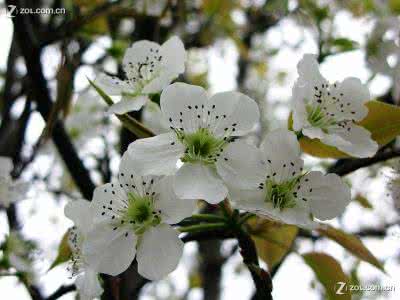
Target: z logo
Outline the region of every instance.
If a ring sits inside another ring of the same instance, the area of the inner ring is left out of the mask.
[[[337,296],[338,295],[344,295],[347,290],[346,283],[344,282],[337,282],[336,284],[336,288],[335,288]]]
[[[9,5],[8,4],[6,13],[7,17],[11,18],[15,17],[18,11],[17,7],[14,5]]]

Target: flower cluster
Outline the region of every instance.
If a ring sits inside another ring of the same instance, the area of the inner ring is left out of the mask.
[[[26,193],[28,188],[27,184],[19,180],[15,181],[11,178],[10,174],[13,168],[13,164],[11,159],[7,157],[0,157],[0,207],[9,207],[10,204],[15,202],[21,199]]]
[[[209,97],[203,88],[179,82],[169,84],[184,70],[185,52],[181,41],[175,36],[161,46],[148,41],[135,42],[127,51],[123,63],[127,81],[101,75],[97,80],[99,87],[109,94],[122,96],[121,101],[111,106],[110,112],[120,114],[139,109],[145,104],[155,107],[162,133],[156,136],[137,140],[130,145],[121,160],[117,180],[97,187],[90,205],[81,201],[68,205],[65,214],[75,222],[76,229],[71,230],[71,247],[73,251],[73,271],[79,275],[77,284],[85,295],[97,296],[102,291],[97,279],[97,272],[116,276],[126,270],[136,257],[138,273],[151,280],[161,279],[175,269],[183,253],[183,244],[173,226],[194,213],[197,199],[216,204],[228,198],[236,208],[282,222],[309,228],[316,227],[317,222],[334,218],[343,212],[350,201],[350,189],[338,176],[304,169],[298,137],[302,135],[320,139],[323,143],[334,146],[352,156],[365,157],[373,155],[378,147],[368,131],[357,124],[369,112],[363,102],[369,99],[369,92],[358,79],[348,78],[340,83],[329,84],[318,71],[318,64],[313,56],[305,55],[298,65],[299,77],[293,89],[293,131],[281,129],[270,132],[258,147],[248,144],[243,137],[252,132],[258,123],[260,115],[257,102],[240,92],[222,92]],[[154,93],[160,93],[160,107],[149,99]]]

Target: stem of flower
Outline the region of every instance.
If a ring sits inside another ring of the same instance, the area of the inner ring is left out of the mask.
[[[191,216],[190,219],[199,221],[212,222],[225,222],[226,220],[226,218],[225,217],[213,214],[195,214]]]
[[[184,226],[179,228],[179,231],[184,232],[196,232],[213,230],[218,229],[222,229],[227,227],[227,224],[224,222],[221,222],[217,223],[210,223],[187,226]]]
[[[260,300],[268,300],[272,299],[272,281],[270,275],[266,270],[262,269],[259,265],[258,256],[256,248],[254,242],[250,236],[242,226],[243,222],[239,222],[244,218],[238,218],[239,215],[237,210],[233,210],[228,200],[226,198],[220,205],[223,212],[227,217],[230,216],[230,220],[229,225],[231,225],[233,232],[237,239],[240,249],[240,253],[243,259],[244,264],[246,265],[250,272],[254,283],[256,288],[255,299]]]

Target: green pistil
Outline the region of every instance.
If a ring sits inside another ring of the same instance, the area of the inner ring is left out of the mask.
[[[186,147],[186,151],[184,156],[182,159],[183,162],[201,162],[209,164],[213,164],[216,160],[223,148],[226,144],[227,140],[217,138],[210,133],[208,129],[204,128],[200,128],[197,132],[189,134],[179,134],[178,137],[181,141]]]
[[[286,182],[278,184],[271,180],[267,180],[265,184],[265,188],[267,192],[265,199],[266,202],[271,202],[274,208],[278,208],[282,210],[286,208],[292,208],[296,206],[296,192],[293,192],[295,187],[299,180],[299,176],[295,178]]]
[[[332,117],[331,117],[326,113],[325,113],[320,105],[315,106],[307,105],[306,107],[308,115],[308,120],[310,124],[314,127],[320,128],[324,131],[325,131],[331,126],[336,124],[338,122]]]
[[[148,227],[158,225],[161,221],[160,216],[154,210],[154,205],[152,197],[147,196],[143,197],[129,192],[128,197],[128,207],[123,218],[124,222],[127,222],[134,227],[133,228],[136,234],[140,234],[144,232]]]

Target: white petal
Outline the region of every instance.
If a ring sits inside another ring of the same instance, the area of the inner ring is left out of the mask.
[[[136,172],[136,164],[127,150],[126,150],[121,159],[119,167],[118,178],[120,185],[127,193],[132,193],[143,196],[147,195],[152,194],[155,185],[157,184],[161,177],[157,176],[139,176]]]
[[[340,150],[352,156],[357,157],[363,158],[370,157],[374,156],[378,149],[378,145],[371,137],[371,133],[366,129],[353,123],[349,123],[344,129],[340,128],[340,130],[329,130],[329,134],[324,137],[321,141],[326,144],[336,147]]]
[[[94,83],[106,93],[109,95],[113,96],[120,95],[124,92],[132,92],[132,87],[129,86],[126,82],[119,79],[115,77],[111,77],[104,74],[99,74],[96,78]]]
[[[258,187],[259,183],[265,181],[267,169],[263,163],[260,151],[255,147],[244,142],[246,141],[238,140],[227,145],[216,163],[217,171],[224,181],[239,188],[254,188]]]
[[[138,270],[139,274],[151,280],[157,280],[161,279],[176,269],[183,252],[183,242],[179,239],[177,231],[170,226],[165,224],[161,224],[156,227],[152,227],[144,233],[140,241],[137,254]]]
[[[207,201],[208,203],[215,204],[225,199],[228,192],[226,187],[215,170],[208,166],[205,166],[199,163],[193,164],[185,163],[177,172],[174,184],[174,190],[178,197],[182,199],[201,199]]]
[[[125,190],[121,187],[119,183],[109,183],[98,187],[95,189],[92,202],[91,201],[90,207],[92,211],[93,223],[97,223],[110,222],[119,216],[119,210],[124,208],[127,197]]]
[[[317,63],[316,55],[310,54],[305,54],[298,64],[297,68],[299,76],[298,80],[295,85],[302,86],[307,86],[310,90],[311,95],[315,94],[313,90],[314,86],[319,86],[322,84],[327,84],[327,81],[322,76],[319,70],[318,61]]]
[[[148,175],[152,174],[157,175],[169,175],[175,173],[177,161],[184,155],[185,148],[177,139],[175,133],[172,132],[158,135],[154,137],[137,140],[129,145],[128,151],[135,165],[136,172],[141,175]]]
[[[285,129],[277,129],[267,134],[260,147],[269,176],[273,177],[275,182],[278,183],[285,181],[300,174],[303,168],[303,162],[300,156],[300,147],[296,135],[292,132]]]
[[[257,103],[249,97],[241,93],[235,92],[221,92],[223,93],[218,93],[211,97],[207,104],[206,122],[217,136],[222,136],[226,135],[233,136],[241,136],[252,130],[259,120],[260,115]]]
[[[312,171],[300,179],[300,188],[298,191],[298,198],[302,199],[310,205],[311,211],[315,217],[321,220],[327,220],[335,218],[343,212],[351,200],[351,195],[349,187],[342,181],[340,177],[335,174],[329,174],[325,175],[318,171]]]
[[[171,126],[184,129],[185,133],[192,133],[201,127],[203,127],[203,112],[207,98],[206,91],[201,87],[178,82],[171,85],[164,89],[161,95],[160,102],[161,109],[165,118],[170,122]]]
[[[130,265],[135,257],[137,237],[132,232],[128,232],[122,228],[121,229],[113,230],[112,225],[107,223],[100,223],[95,226],[92,231],[89,232],[83,244],[83,252],[88,263],[96,270],[100,273],[103,273],[115,276],[125,271]]]
[[[233,187],[229,187],[229,195],[233,200],[234,207],[255,213],[266,218],[284,223],[296,225],[310,229],[314,228],[316,225],[310,218],[310,208],[304,203],[300,202],[293,208],[288,208],[281,210],[274,208],[272,204],[264,201],[265,197],[265,190],[240,190]]]
[[[183,44],[179,37],[174,36],[169,39],[161,46],[160,53],[163,57],[162,64],[166,71],[169,73],[175,74],[176,78],[180,74],[184,72],[185,68],[186,52]]]
[[[326,135],[324,131],[320,128],[314,127],[305,127],[307,128],[303,128],[302,133],[306,136],[312,139],[323,139]]]
[[[65,216],[72,220],[77,228],[85,235],[90,229],[92,224],[92,210],[89,201],[85,200],[77,200],[75,201],[71,201],[65,206],[64,211]]]
[[[98,277],[98,273],[94,271],[89,268],[87,268],[83,274],[79,275],[76,279],[75,284],[77,288],[81,298],[87,297],[86,298],[91,300],[94,298],[98,297],[103,293],[103,289],[99,281]]]
[[[177,76],[174,74],[163,72],[162,72],[157,76],[155,76],[153,80],[152,80],[147,84],[143,87],[142,93],[149,94],[154,94],[159,93],[171,83]]]
[[[4,157],[0,156],[0,176],[5,176],[5,177],[9,176],[13,168],[13,164],[12,160],[8,157]]]
[[[155,51],[160,50],[160,45],[154,42],[146,40],[141,40],[134,43],[125,52],[122,64],[123,64],[123,68],[129,79],[137,76],[138,72],[137,73],[137,68],[133,68],[130,66],[134,65],[141,64],[147,61],[147,57],[154,55]]]
[[[148,96],[139,96],[135,97],[123,96],[121,100],[115,103],[109,107],[108,112],[110,114],[124,114],[133,111],[137,111],[141,109],[149,100]]]
[[[368,113],[368,108],[364,105],[366,101],[370,100],[371,97],[368,88],[360,82],[359,78],[349,77],[339,84],[333,85],[331,85],[330,90],[331,96],[336,98],[338,100],[327,107],[328,111],[329,111],[335,114],[337,120],[352,120],[359,121],[366,117]]]
[[[177,197],[173,188],[173,184],[174,176],[165,176],[162,180],[158,182],[155,188],[159,195],[158,199],[156,200],[155,205],[156,210],[161,210],[163,218],[163,222],[170,224],[177,223],[187,217],[192,215],[196,208],[197,200],[184,199],[180,199]]]
[[[160,107],[156,103],[149,101],[147,105],[143,108],[142,115],[142,120],[143,124],[153,132],[156,134],[160,134],[163,133],[170,131],[170,129],[167,120],[165,120],[161,111]]]
[[[303,96],[296,92],[294,92],[294,95],[292,101],[292,110],[293,126],[293,130],[298,131],[305,127],[310,126],[309,122],[308,121],[308,116]]]

